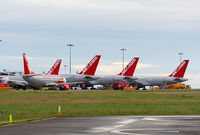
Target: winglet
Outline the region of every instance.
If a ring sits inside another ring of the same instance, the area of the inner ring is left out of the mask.
[[[135,70],[138,62],[139,61],[139,57],[134,57],[136,58],[133,58],[127,66],[123,69],[121,73],[117,74],[119,75],[124,76],[133,76]]]
[[[171,77],[180,77],[180,78],[184,77],[185,72],[189,62],[189,60],[184,60],[176,69],[171,75],[168,76]]]
[[[24,74],[27,74],[25,75],[30,74],[34,74],[34,72],[32,72],[29,66],[29,64],[25,53],[23,53],[23,57],[24,69]]]
[[[58,59],[48,72],[45,74],[54,75],[58,75],[59,73],[60,68],[62,60],[60,59]]]
[[[96,69],[100,60],[101,56],[102,55],[96,55],[88,64],[82,71],[77,74],[90,75],[94,75],[96,71]]]

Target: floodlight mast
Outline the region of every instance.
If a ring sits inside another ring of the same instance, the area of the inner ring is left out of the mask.
[[[70,56],[69,61],[69,72],[71,75],[71,47],[76,46],[72,44],[67,44],[67,47],[68,45],[70,49],[69,52],[69,58]]]
[[[181,52],[177,54],[180,56],[180,64],[182,61],[182,55],[183,55],[185,54]]]
[[[123,48],[121,49],[122,53],[122,71],[124,68],[124,54],[126,50],[127,49]]]

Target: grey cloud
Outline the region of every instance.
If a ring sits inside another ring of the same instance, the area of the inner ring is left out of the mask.
[[[18,0],[15,2],[11,3],[11,0],[1,2],[3,6],[0,10],[3,14],[1,15],[0,22],[2,29],[14,29],[18,31],[25,29],[26,30],[43,30],[45,31],[57,29],[65,30],[70,29],[74,30],[79,29],[92,29],[94,30],[99,28],[104,30],[108,29],[113,30],[111,29],[136,30],[176,30],[174,29],[181,30],[182,28],[187,29],[200,30],[198,23],[200,22],[200,10],[198,6],[199,1],[195,0],[190,1],[184,0],[139,0],[112,0],[108,1],[104,0],[101,1],[97,0],[79,0],[75,1],[69,0]]]

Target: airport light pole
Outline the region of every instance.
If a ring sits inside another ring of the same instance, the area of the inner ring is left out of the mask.
[[[122,71],[124,68],[124,52],[127,50],[124,48],[121,49],[122,53]]]
[[[182,55],[185,54],[181,52],[177,54],[180,56],[180,64],[182,61]]]
[[[67,46],[69,46],[70,50],[69,54],[70,53],[69,66],[69,72],[71,75],[71,47],[76,45],[71,44],[67,44]]]
[[[65,75],[67,72],[67,65],[66,64],[64,65],[63,66],[65,70]]]

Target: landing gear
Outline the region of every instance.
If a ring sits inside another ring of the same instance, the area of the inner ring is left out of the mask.
[[[146,87],[143,87],[142,91],[143,90],[147,90]]]
[[[87,90],[87,88],[86,84],[82,84],[79,86],[83,89],[81,90]]]

